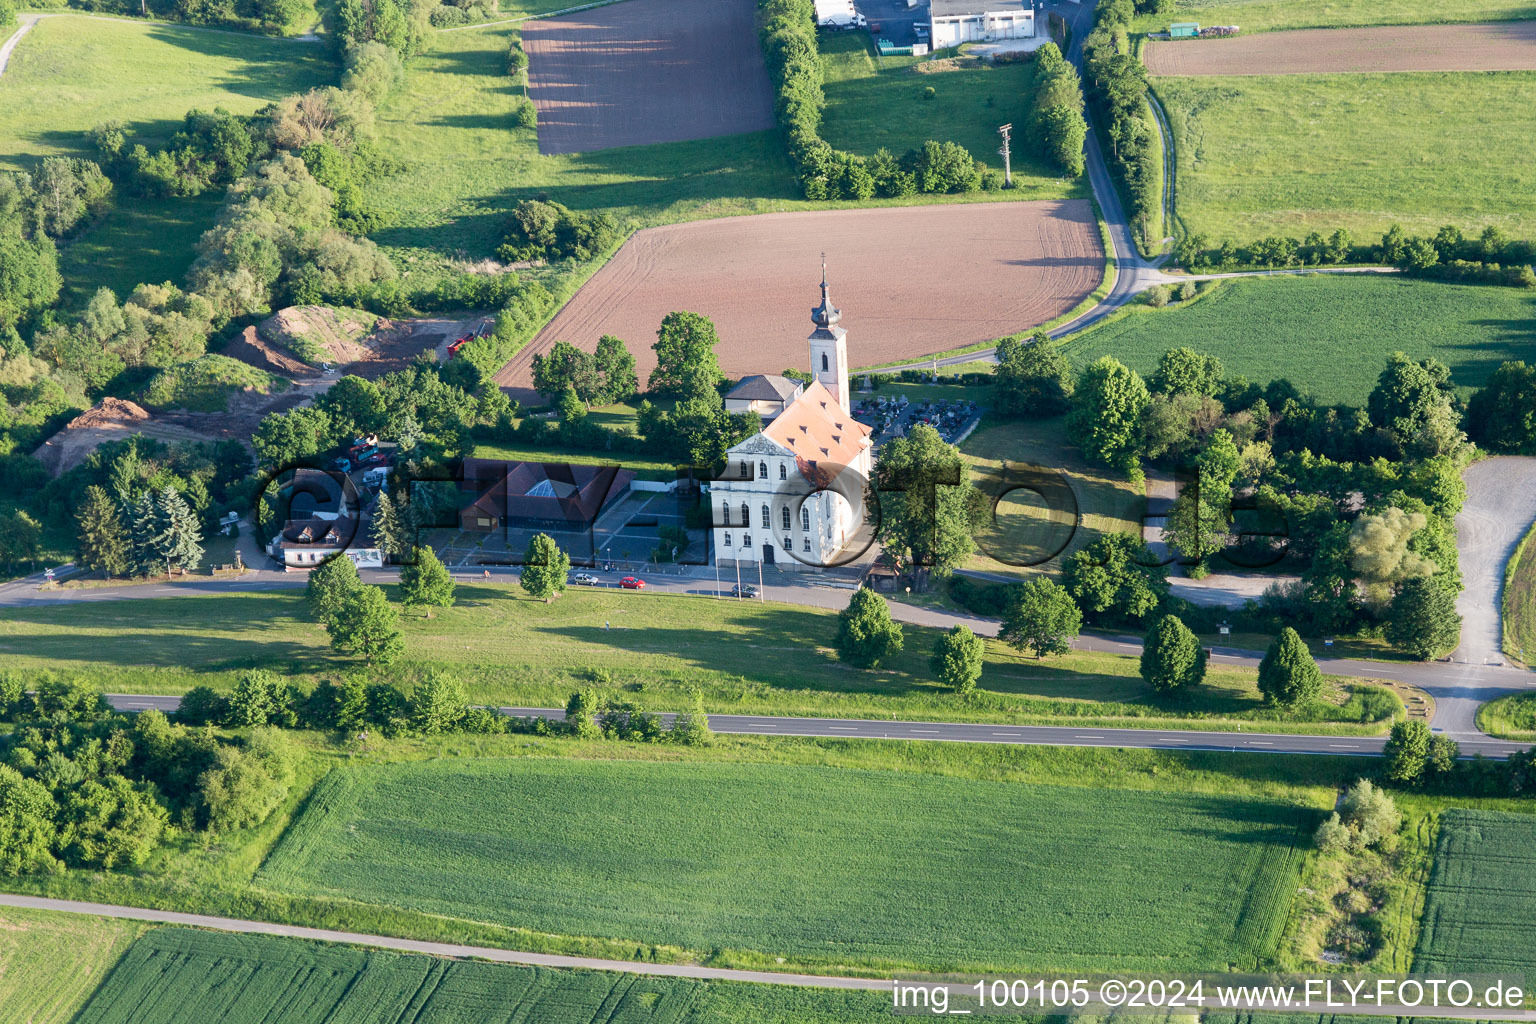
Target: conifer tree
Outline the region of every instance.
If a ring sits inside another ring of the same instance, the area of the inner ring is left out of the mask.
[[[77,562],[86,569],[103,572],[110,577],[124,575],[129,569],[129,540],[128,533],[117,508],[104,489],[98,486],[88,487],[84,499],[77,512]]]

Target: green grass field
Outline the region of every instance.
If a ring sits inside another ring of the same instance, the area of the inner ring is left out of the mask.
[[[1064,417],[1041,420],[987,421],[960,447],[972,470],[972,481],[995,498],[1008,491],[995,508],[997,526],[978,537],[979,552],[968,562],[968,569],[1012,575],[1029,572],[1018,563],[1035,561],[1059,549],[1061,553],[1039,568],[1055,573],[1061,560],[1107,532],[1139,533],[1146,495],[1140,487],[1102,467],[1090,466],[1067,438]],[[1059,473],[1069,485],[1081,517],[1074,531],[1075,517],[1066,509],[1047,510],[1044,497],[1027,490],[1007,490],[1019,484],[1018,467],[1030,465]],[[1005,460],[1015,471],[1005,478],[1001,466]]]
[[[557,933],[659,942],[696,950],[729,949],[816,963],[959,968],[1218,968],[1252,964],[1275,947],[1316,812],[1265,801],[975,782],[891,773],[749,765],[516,760],[430,763],[333,772],[317,789],[257,876],[257,885],[304,894],[338,896]],[[1198,886],[1187,875],[1190,863],[1201,864]]]
[[[1503,649],[1507,655],[1527,664],[1536,663],[1536,525],[1533,525],[1516,549],[1506,567],[1502,600],[1501,619],[1503,627]],[[1530,726],[1536,729],[1536,721]]]
[[[1491,286],[1466,286],[1377,275],[1347,275],[1236,279],[1186,308],[1146,309],[1142,307],[1118,319],[1076,335],[1065,342],[1065,352],[1076,365],[1109,353],[1143,374],[1151,374],[1163,352],[1182,345],[1220,357],[1227,372],[1262,384],[1282,375],[1323,402],[1363,405],[1392,351],[1402,350],[1417,358],[1433,357],[1448,364],[1463,395],[1482,384],[1503,360],[1536,360],[1536,298],[1529,291]]]
[[[0,169],[32,169],[47,155],[94,156],[83,134],[102,120],[119,119],[134,132],[134,141],[154,145],[175,133],[188,109],[221,107],[245,115],[282,96],[333,81],[336,73],[322,46],[240,33],[212,32],[162,23],[141,24],[71,16],[42,18],[19,44],[0,82]],[[145,200],[121,196],[121,205],[62,251],[61,268],[68,286],[83,297],[101,283],[123,295],[139,282],[180,281],[191,260],[191,244],[211,223],[221,196],[189,200]]]
[[[1496,698],[1478,708],[1476,722],[1479,730],[1501,738],[1531,740],[1536,738],[1536,693],[1519,693]]]
[[[1270,234],[1303,235],[1346,227],[1361,241],[1373,241],[1395,221],[1410,233],[1429,234],[1448,222],[1472,233],[1492,223],[1521,238],[1536,232],[1536,165],[1527,159],[1527,141],[1536,130],[1536,108],[1531,104],[1536,72],[1260,76],[1235,78],[1159,78],[1153,83],[1169,117],[1177,150],[1177,214],[1185,231],[1242,244]]]
[[[1132,25],[1138,32],[1165,31],[1171,22],[1194,21],[1207,25],[1238,24],[1245,33],[1286,29],[1495,21],[1536,17],[1536,7],[1528,0],[1451,0],[1431,6],[1404,0],[1177,0],[1169,11],[1137,17]]]
[[[888,1000],[881,992],[848,992],[645,977],[615,972],[567,971],[443,959],[257,935],[235,935],[174,928],[154,929],[135,943],[74,1024],[182,1024],[189,1006],[196,1006],[200,1019],[233,1024],[313,1024],[388,1020],[394,1024],[664,1024],[726,1024],[745,1019],[783,1024],[824,1024],[877,1017]]]
[[[826,78],[822,136],[834,147],[868,157],[883,146],[898,157],[929,139],[958,142],[990,167],[1000,170],[998,127],[1003,124],[1027,125],[1034,80],[1034,64],[970,67],[939,73],[918,74],[914,69],[917,60],[906,58],[877,58],[867,32],[820,34]],[[1009,200],[1053,199],[1088,195],[1086,180],[1064,181],[1045,163],[1023,130],[1015,134],[1012,165],[1016,190],[1005,194]],[[927,87],[935,89],[934,99],[923,98]]]
[[[828,608],[575,588],[548,605],[504,585],[460,584],[457,604],[429,620],[417,612],[405,618],[406,657],[378,676],[405,684],[436,668],[463,678],[474,700],[542,708],[564,705],[571,691],[588,685],[633,696],[652,710],[685,710],[695,687],[703,692],[707,709],[716,712],[1049,722],[1062,720],[1146,727],[1175,722],[1187,727],[1219,729],[1257,721],[1271,731],[1380,732],[1386,725],[1334,679],[1327,703],[1285,713],[1262,705],[1252,670],[1213,667],[1200,691],[1181,703],[1157,700],[1140,677],[1136,658],[1084,651],[1040,661],[991,640],[978,693],[964,701],[935,681],[927,661],[938,630],[908,625],[905,651],[875,672],[849,669],[831,651],[836,615]],[[0,615],[0,652],[14,666],[86,672],[113,692],[176,693],[198,684],[231,687],[239,670],[259,666],[311,678],[361,665],[332,654],[320,627],[304,619],[302,590],[283,593],[161,598],[8,610]]]
[[[1536,971],[1536,890],[1531,883],[1536,874],[1536,818],[1487,811],[1453,809],[1443,812],[1413,968],[1415,973],[1458,971],[1507,974]]]
[[[41,912],[8,907],[0,909],[0,1019],[19,1024],[68,1024],[143,928],[130,921]]]

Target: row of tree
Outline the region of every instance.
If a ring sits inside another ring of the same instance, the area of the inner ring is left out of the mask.
[[[1513,239],[1497,227],[1489,226],[1472,238],[1453,225],[1443,226],[1434,236],[1410,237],[1394,223],[1376,245],[1355,245],[1349,231],[1340,228],[1327,237],[1314,231],[1301,240],[1286,236],[1269,236],[1241,246],[1228,240],[1215,247],[1203,233],[1186,236],[1175,249],[1175,261],[1190,270],[1230,270],[1240,267],[1284,268],[1347,264],[1388,264],[1418,276],[1463,282],[1501,284],[1536,289],[1536,245],[1528,240]]]
[[[1048,43],[1035,51],[1035,84],[1031,113],[1031,136],[1043,155],[1067,177],[1075,178],[1082,174],[1085,166],[1084,146],[1087,128],[1083,114],[1084,98],[1077,70],[1065,60],[1055,43]]]
[[[1162,146],[1147,103],[1148,82],[1145,68],[1130,46],[1130,26],[1136,12],[1134,0],[1105,0],[1097,6],[1094,27],[1083,43],[1089,99],[1096,111],[1096,120],[1108,142],[1106,162],[1121,191],[1129,221],[1144,239],[1150,241],[1154,225],[1161,223],[1161,174]]]

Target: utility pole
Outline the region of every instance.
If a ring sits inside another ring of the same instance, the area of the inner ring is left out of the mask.
[[[998,131],[1002,138],[1002,145],[998,151],[1003,158],[1005,174],[1005,187],[1011,187],[1011,132],[1012,126],[1010,122],[1000,127]]]

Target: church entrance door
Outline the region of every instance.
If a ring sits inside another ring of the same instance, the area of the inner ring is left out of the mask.
[[[774,549],[771,543],[765,543],[762,550],[763,556],[763,561],[764,565],[775,565]]]

